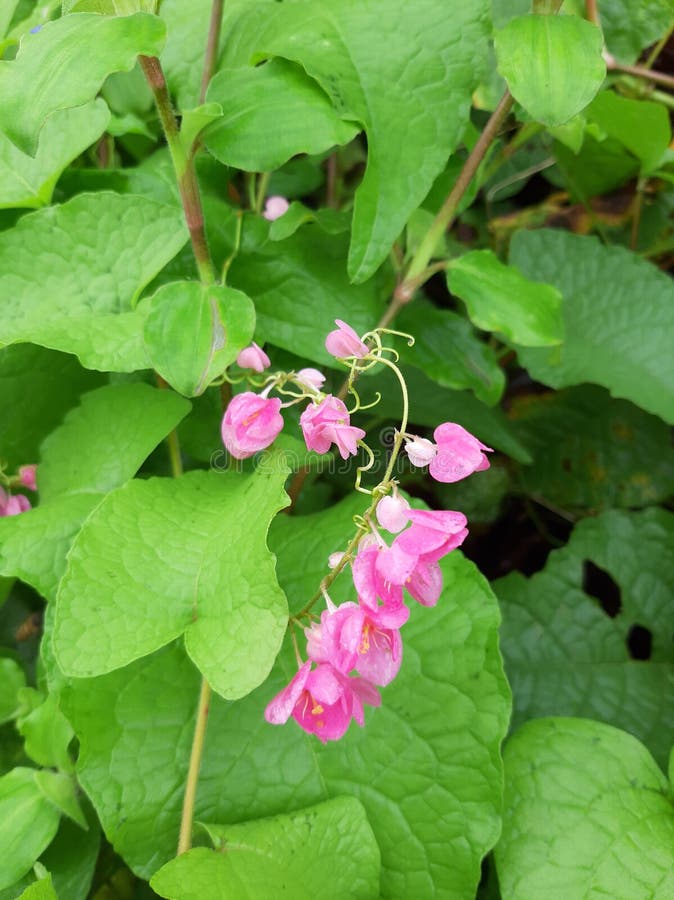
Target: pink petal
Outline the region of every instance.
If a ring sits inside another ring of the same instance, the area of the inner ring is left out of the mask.
[[[379,524],[388,531],[392,533],[397,533],[405,527],[408,521],[408,512],[410,508],[409,501],[398,495],[384,496],[379,502],[376,508],[376,514]]]
[[[310,672],[312,664],[309,659],[299,670],[287,686],[269,702],[264,712],[265,720],[271,724],[284,724],[290,717],[305,688]]]

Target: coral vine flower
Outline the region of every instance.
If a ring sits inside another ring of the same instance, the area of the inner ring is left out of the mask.
[[[13,516],[31,509],[31,503],[26,497],[20,494],[16,495],[9,495],[0,487],[0,517]]]
[[[273,221],[284,215],[287,211],[290,205],[288,201],[285,197],[278,195],[272,195],[266,199],[263,217],[269,221]]]
[[[236,361],[241,368],[248,368],[260,373],[270,366],[270,360],[266,353],[261,349],[257,343],[253,343],[239,352]]]
[[[330,332],[327,336],[325,342],[326,349],[334,356],[341,359],[351,357],[362,358],[368,354],[369,350],[367,346],[360,338],[353,328],[341,320],[336,319],[337,329]]]
[[[222,437],[224,445],[235,459],[244,459],[269,446],[282,430],[284,422],[280,414],[281,402],[280,398],[266,398],[251,392],[245,392],[235,396],[229,403],[222,422]]]
[[[332,443],[336,444],[342,459],[357,453],[357,441],[365,436],[365,431],[350,424],[350,417],[344,402],[332,395],[328,395],[318,403],[312,402],[303,412],[300,418],[300,423],[307,448],[320,453],[326,453]]]
[[[437,446],[437,452],[430,464],[429,470],[432,477],[440,482],[451,483],[461,480],[476,471],[481,471],[489,468],[490,464],[485,452],[494,452],[461,426],[455,423],[443,423],[435,429],[434,436]]]
[[[36,473],[37,465],[33,464],[29,465],[25,465],[20,467],[18,471],[20,481],[22,485],[33,491],[37,491]]]
[[[415,466],[424,467],[430,464],[437,454],[437,448],[435,444],[428,439],[414,436],[413,440],[407,440],[405,446],[405,450],[411,463]]]
[[[326,378],[320,371],[314,368],[305,368],[298,371],[296,376],[298,381],[304,386],[310,389],[320,390],[325,382]]]
[[[413,525],[396,537],[391,549],[395,548],[417,558],[422,558],[427,561],[435,562],[462,544],[468,534],[466,517],[463,513],[452,511],[410,510],[408,515]]]
[[[377,505],[376,510],[377,519],[381,527],[392,533],[398,533],[406,526],[409,517],[408,512],[410,508],[409,502],[399,495],[395,487],[394,488],[393,494],[382,498]]]

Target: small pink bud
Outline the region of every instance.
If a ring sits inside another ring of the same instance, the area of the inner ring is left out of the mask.
[[[270,366],[270,360],[266,353],[261,349],[257,343],[253,343],[239,352],[236,361],[241,368],[248,368],[260,373]]]
[[[344,553],[339,551],[331,554],[328,559],[328,564],[330,569],[335,569],[341,562],[344,557]]]
[[[37,467],[35,464],[20,466],[18,473],[20,481],[22,485],[33,491],[37,491],[36,472]]]
[[[353,357],[362,358],[368,354],[369,350],[365,343],[363,342],[353,328],[338,318],[335,322],[339,327],[335,330],[331,331],[326,337],[325,346],[329,353],[338,358],[344,358]]]
[[[430,464],[430,474],[434,479],[444,483],[451,483],[461,480],[476,471],[481,471],[489,468],[490,464],[484,452],[493,452],[491,448],[487,447],[461,426],[455,423],[443,423],[435,429],[434,436],[437,446],[437,452]]]
[[[402,497],[394,490],[393,495],[383,497],[379,502],[376,508],[376,513],[377,519],[381,527],[392,533],[398,533],[405,527],[408,521],[410,505],[407,500]]]
[[[284,215],[287,211],[290,205],[288,201],[285,197],[277,195],[272,195],[266,199],[263,217],[269,221],[273,221]]]
[[[222,422],[222,436],[225,447],[235,459],[244,459],[269,446],[282,430],[284,422],[280,413],[281,403],[280,398],[265,398],[251,392],[245,392],[235,396],[229,403]]]
[[[419,467],[427,466],[435,458],[437,451],[437,447],[433,442],[425,438],[415,436],[413,440],[408,440],[405,445],[405,450],[412,464]]]
[[[4,506],[0,511],[0,516],[14,516],[31,509],[31,505],[29,501],[25,496],[20,494],[9,496],[6,500]]]
[[[310,389],[320,390],[325,382],[326,378],[320,371],[314,368],[304,368],[297,372],[296,378],[301,384]]]

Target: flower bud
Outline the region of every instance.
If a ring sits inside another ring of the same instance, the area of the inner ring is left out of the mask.
[[[406,526],[409,517],[408,512],[410,508],[408,501],[399,495],[395,489],[393,495],[382,497],[376,508],[376,513],[377,519],[381,527],[392,533],[398,533]]]
[[[416,466],[421,467],[427,466],[435,458],[437,451],[437,447],[433,442],[425,438],[415,436],[412,440],[408,440],[405,445],[405,450],[411,463]]]
[[[30,465],[25,465],[20,467],[18,471],[20,483],[24,486],[33,491],[37,491],[36,472],[37,467],[34,463]]]
[[[304,386],[310,389],[320,390],[325,382],[326,378],[320,371],[314,368],[304,368],[297,372],[296,377],[299,382]]]
[[[248,368],[260,373],[270,366],[270,360],[266,353],[261,349],[257,343],[253,343],[239,352],[236,361],[241,368]]]
[[[277,195],[272,195],[266,199],[263,217],[269,221],[273,221],[284,215],[287,211],[290,205],[288,201],[285,197]]]
[[[353,328],[338,318],[335,322],[339,327],[335,330],[331,331],[326,337],[325,346],[329,353],[338,358],[356,357],[361,358],[365,356],[369,353],[369,349],[360,338]]]
[[[265,398],[251,392],[245,392],[235,396],[229,403],[222,422],[222,436],[224,445],[235,459],[244,459],[269,446],[282,430],[284,422],[280,413],[281,403],[280,398]]]

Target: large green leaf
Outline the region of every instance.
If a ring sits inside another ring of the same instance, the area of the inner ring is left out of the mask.
[[[18,900],[58,900],[58,896],[54,888],[51,875],[47,874],[46,876],[28,886],[21,894]]]
[[[585,385],[557,392],[523,398],[512,405],[511,416],[516,433],[533,454],[533,464],[520,472],[519,477],[526,491],[562,509],[600,510],[611,507],[637,508],[664,501],[674,492],[674,455],[671,449],[670,429],[662,420],[643,411],[627,401],[612,399],[606,390],[593,385]]]
[[[608,49],[621,63],[634,63],[642,50],[662,37],[674,20],[674,3],[670,0],[611,0],[601,6],[601,22]]]
[[[48,117],[59,110],[81,106],[94,98],[107,76],[112,72],[133,68],[138,54],[157,55],[164,43],[165,31],[163,23],[156,17],[144,14],[120,17],[108,17],[83,13],[66,16],[43,25],[39,31],[24,35],[16,60],[0,62],[0,128],[23,152],[34,155],[38,144],[38,135]]]
[[[671,646],[674,612],[670,598],[674,590],[674,563],[670,552],[674,536],[674,515],[657,508],[638,513],[614,511],[580,521],[566,547],[550,554],[545,569],[528,579],[515,572],[493,583],[503,611],[502,647],[514,696],[513,722],[515,726],[528,718],[552,714],[588,716],[624,728],[643,740],[663,765],[674,741],[674,657]],[[584,590],[593,590],[593,570],[588,568],[588,560],[601,571],[610,575],[619,588],[620,609],[611,619]],[[631,630],[636,624],[650,633],[652,642],[649,660],[631,659],[628,646]]]
[[[277,168],[299,153],[319,154],[336,145],[348,143],[358,132],[357,126],[342,120],[325,92],[298,66],[278,57],[261,66],[221,70],[212,81],[206,99],[219,103],[224,113],[205,133],[204,142],[209,151],[224,164],[248,171],[270,171]]]
[[[645,100],[636,100],[621,96],[611,91],[604,91],[597,96],[586,112],[588,120],[598,125],[604,135],[617,140],[641,161],[641,174],[647,174],[653,171],[663,159],[671,140],[672,133],[667,110],[663,104]]]
[[[54,647],[58,663],[65,674],[80,677],[108,672],[156,650],[184,633],[188,652],[215,690],[231,700],[246,695],[266,677],[279,650],[287,622],[287,603],[274,574],[274,558],[265,545],[270,519],[286,503],[282,485],[289,470],[277,455],[270,455],[253,476],[244,477],[236,473],[191,472],[181,478],[134,481],[108,495],[86,522],[72,546],[58,594],[54,626]],[[235,553],[223,553],[223,547],[237,548]]]
[[[137,472],[144,460],[190,410],[190,403],[170,391],[155,389],[144,383],[110,385],[84,395],[79,407],[69,412],[62,425],[51,434],[42,445],[39,472],[40,500],[48,500],[68,493],[89,492],[104,493],[122,485]]]
[[[563,337],[563,325],[560,308],[561,296],[558,290],[552,286],[526,279],[515,267],[504,265],[491,250],[474,250],[450,262],[448,268],[448,285],[451,291],[465,301],[471,321],[480,329],[499,332],[515,344],[526,346],[545,346],[559,344]]]
[[[602,33],[596,26],[575,16],[525,15],[512,20],[494,36],[499,72],[505,79],[512,94],[532,118],[549,126],[562,125],[586,107],[600,88],[605,77],[606,67],[602,57]]]
[[[180,210],[137,196],[101,192],[80,195],[63,205],[40,210],[23,217],[15,227],[0,234],[0,289],[3,295],[3,324],[0,340],[4,344],[27,341],[76,354],[86,367],[105,370],[131,371],[149,366],[142,340],[144,315],[131,309],[142,289],[186,242],[187,234]]]
[[[0,869],[0,889],[10,886],[29,871],[40,854],[48,845],[56,833],[60,817],[59,809],[47,798],[37,780],[39,771],[27,768],[16,768],[0,778],[0,858],[2,862]]]
[[[507,724],[509,699],[497,647],[498,610],[489,588],[473,566],[455,552],[444,562],[445,590],[436,609],[413,609],[410,623],[404,627],[405,655],[399,676],[382,692],[382,708],[368,711],[364,730],[354,725],[342,741],[324,747],[292,723],[280,728],[264,723],[264,705],[291,677],[296,665],[289,645],[270,678],[259,690],[234,705],[213,699],[197,798],[196,819],[232,823],[294,811],[332,797],[350,795],[362,801],[381,850],[383,898],[420,897],[474,898],[482,857],[498,837],[501,782],[499,745]],[[137,873],[147,876],[174,855],[186,771],[199,677],[177,645],[96,680],[73,681],[64,694],[64,707],[82,745],[77,769],[81,783],[95,804],[108,838]],[[355,498],[320,514],[287,519],[275,527],[271,542],[279,557],[279,577],[295,610],[311,595],[325,572],[328,553],[344,547],[353,530],[352,515],[363,507]],[[334,593],[336,600],[342,591],[338,581]]]
[[[511,261],[529,277],[554,284],[564,296],[562,307],[566,338],[561,346],[550,350],[533,348],[519,350],[519,357],[534,378],[555,388],[590,381],[606,386],[614,396],[626,398],[669,422],[674,422],[674,356],[671,352],[670,336],[674,327],[674,290],[670,277],[623,247],[604,247],[596,238],[574,235],[569,232],[543,229],[538,231],[519,231],[511,243]]]
[[[348,270],[351,278],[358,282],[368,279],[385,258],[413,210],[420,204],[458,143],[468,121],[471,94],[478,83],[487,59],[486,41],[488,6],[487,0],[467,0],[439,3],[434,0],[417,0],[413,5],[405,0],[342,0],[338,5],[325,0],[306,0],[289,4],[251,4],[250,11],[240,17],[226,39],[225,65],[245,65],[264,56],[281,56],[299,63],[325,90],[340,116],[357,121],[367,133],[368,161],[365,176],[356,193]]]
[[[671,802],[671,786],[646,749],[634,737],[607,725],[587,720],[554,718],[527,723],[507,744],[504,756],[506,775],[503,833],[495,852],[499,882],[504,898],[562,897],[566,900],[583,900],[590,897],[609,897],[621,900],[664,898],[674,896],[674,869],[671,862],[674,843],[674,813]]]
[[[4,134],[0,133],[0,208],[40,207],[49,203],[58,178],[67,165],[94,142],[104,131],[110,117],[106,104],[100,99],[78,108],[60,111],[48,120],[41,135],[35,158],[19,150]]]
[[[220,900],[228,895],[242,900],[262,900],[267,897],[287,898],[291,900],[332,900],[337,896],[347,896],[356,900],[373,900],[379,896],[379,849],[361,803],[353,798],[339,797],[293,813],[231,826],[211,825],[205,826],[216,849],[197,848],[170,861],[152,878],[151,887],[162,896],[174,900]]]

